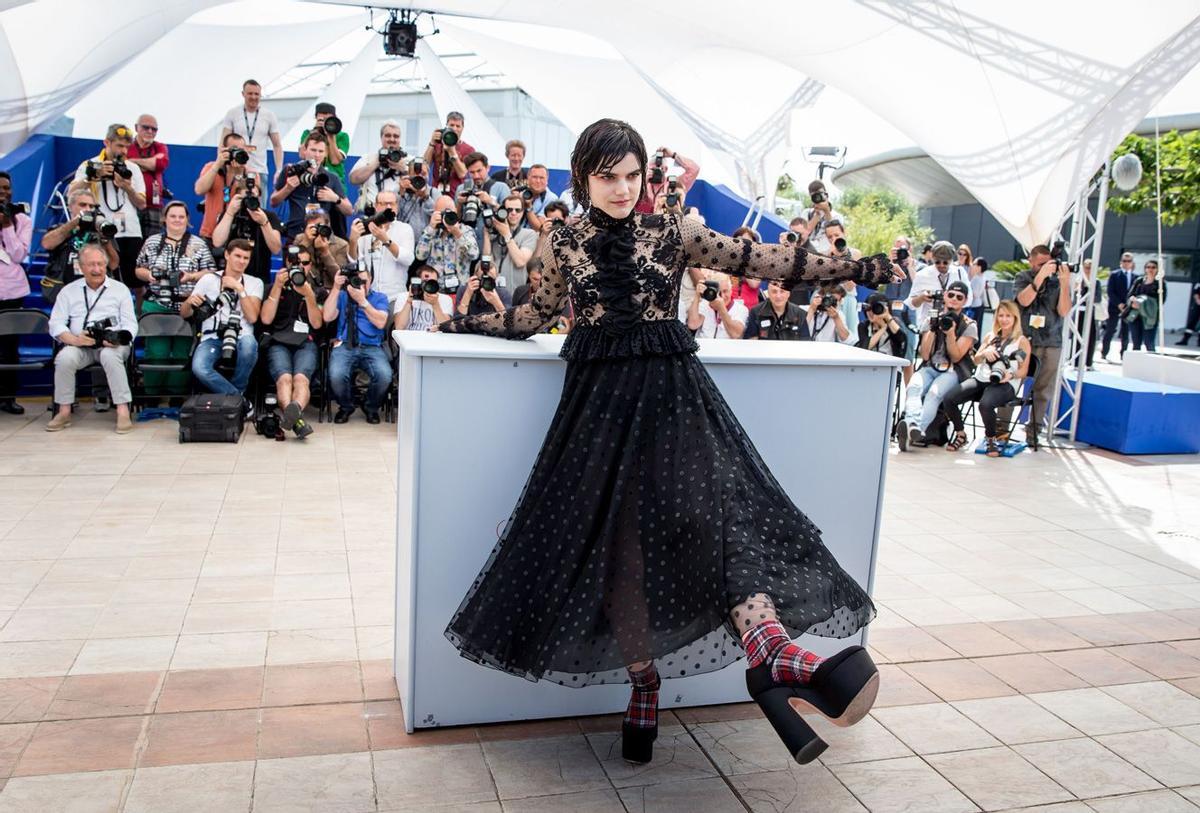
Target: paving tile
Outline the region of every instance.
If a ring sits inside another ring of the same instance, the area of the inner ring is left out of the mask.
[[[268,633],[267,665],[352,661],[358,659],[358,647],[354,627],[304,630],[279,630]]]
[[[902,629],[889,629],[873,630],[870,639],[871,647],[884,654],[893,663],[957,658],[960,654],[924,630],[914,627]]]
[[[71,675],[90,674],[123,673],[145,671],[163,672],[168,668],[176,645],[176,635],[125,638],[90,639],[84,644],[70,670]]]
[[[1168,787],[1184,786],[1200,783],[1200,746],[1172,731],[1165,729],[1100,736],[1096,738],[1100,743]]]
[[[1105,615],[1090,615],[1049,619],[1056,625],[1096,646],[1107,646],[1148,642],[1154,638],[1123,624],[1112,621]]]
[[[1003,635],[1031,651],[1044,652],[1089,647],[1091,643],[1048,620],[1039,619],[1035,620],[1026,620],[994,622],[989,625]]]
[[[120,674],[92,675],[72,675],[64,679],[56,696],[45,712],[44,720],[56,720],[147,714],[152,710],[162,681],[162,672],[135,672]]]
[[[366,700],[380,700],[399,698],[398,689],[393,671],[393,665],[391,660],[361,660],[360,667],[362,677],[364,696]]]
[[[754,813],[808,813],[815,810],[824,813],[865,813],[866,809],[826,767],[810,764],[785,770],[729,776],[729,782]]]
[[[1090,809],[1098,813],[1196,813],[1197,806],[1174,791],[1161,790],[1096,799],[1089,799],[1087,803]]]
[[[985,810],[991,810],[1068,801],[1074,798],[1071,793],[1047,777],[1031,764],[1008,747],[992,748],[926,756],[928,763],[959,790]]]
[[[354,753],[258,760],[254,779],[254,813],[353,813],[375,810],[372,776],[371,755],[364,753]]]
[[[906,672],[899,665],[877,664],[880,676],[880,687],[874,708],[941,702],[939,697]]]
[[[38,725],[13,771],[14,776],[38,775],[133,768],[136,748],[146,719],[142,717],[116,717],[65,721],[43,722]]]
[[[1093,688],[1044,693],[1029,694],[1029,698],[1088,736],[1149,729],[1158,727],[1157,723],[1132,709],[1099,689]]]
[[[0,781],[6,779],[12,772],[22,752],[31,738],[36,727],[36,723],[11,723],[0,726]]]
[[[912,757],[834,766],[829,768],[847,788],[873,813],[955,813],[978,810],[972,802],[920,758]]]
[[[1081,733],[1025,696],[1014,696],[963,701],[957,701],[951,705],[978,725],[1005,744],[1066,739],[1082,735]]]
[[[41,776],[33,776],[9,779],[0,793],[0,813],[84,813],[117,813],[123,792],[133,777],[133,770],[109,770],[81,773],[71,773]],[[69,799],[69,806],[63,805]]]
[[[257,708],[262,697],[264,673],[264,667],[184,670],[168,672],[155,709],[158,714],[187,711]]]
[[[978,665],[968,660],[905,664],[902,669],[944,700],[950,701],[1002,696],[1016,694],[1016,690]]]
[[[584,736],[577,734],[573,736],[515,740],[484,741],[482,745],[484,756],[492,775],[499,798],[503,801],[533,796],[559,795],[573,791],[603,790],[612,788],[604,771]]]
[[[947,703],[876,709],[870,714],[900,740],[918,754],[926,754],[998,746],[999,741]]]
[[[1012,748],[1065,788],[1081,798],[1086,798],[1155,789],[1161,786],[1158,782],[1093,740],[1082,738],[1071,740],[1021,744]]]
[[[1162,725],[1179,726],[1200,724],[1200,700],[1172,684],[1164,682],[1152,682],[1103,687],[1103,691],[1121,702]]]
[[[794,762],[766,719],[750,719],[687,725],[687,729],[724,776],[748,773],[788,770]]]
[[[1093,648],[1071,651],[1046,653],[1045,657],[1050,661],[1084,680],[1094,686],[1102,686],[1123,683],[1130,683],[1154,680],[1154,676],[1106,650]]]
[[[208,633],[180,636],[171,662],[171,669],[178,670],[245,667],[264,665],[268,634],[265,630],[246,632]]]
[[[623,788],[619,789],[618,793],[627,810],[648,813],[652,811],[687,811],[691,813],[723,813],[741,808],[740,803],[722,779],[710,778]]]
[[[140,767],[149,767],[195,763],[240,761],[254,759],[258,725],[258,711],[254,709],[229,711],[211,711],[156,715],[152,718],[147,736],[147,744],[140,761]]]
[[[517,740],[552,737],[565,737],[583,733],[577,721],[572,717],[562,719],[540,720],[513,723],[486,724],[478,726],[476,730],[480,741],[485,742],[507,740]]]
[[[361,677],[357,661],[352,662],[269,666],[265,669],[263,700],[264,706],[353,701],[363,701],[363,693]]]
[[[1088,687],[1088,683],[1051,662],[1039,654],[1029,653],[983,658],[977,658],[972,661],[1021,693],[1043,692]]]
[[[165,811],[187,811],[191,813],[228,813],[232,811],[248,811],[251,804],[255,763],[250,761],[140,768],[136,770],[123,813],[161,813]]]
[[[42,677],[40,678],[12,678],[0,680],[0,723],[16,723],[40,720],[56,694],[63,679],[59,677]]]
[[[625,761],[621,756],[620,732],[588,734],[587,739],[613,785],[619,788],[698,779],[717,775],[717,771],[700,747],[682,726],[665,726],[661,717],[659,732],[654,748],[655,759],[647,765],[638,765]]]
[[[325,704],[261,709],[258,747],[258,759],[334,753],[345,753],[368,750],[368,742],[366,720],[362,703]]]
[[[873,761],[912,755],[913,751],[870,714],[851,727],[838,727],[820,715],[808,715],[806,719],[814,730],[830,747],[818,757],[825,766],[854,762]],[[783,750],[772,730],[771,739],[776,749]]]
[[[922,629],[949,646],[964,657],[971,658],[1027,652],[1026,647],[1003,635],[993,627],[983,623],[968,623],[927,626]]]
[[[1200,676],[1200,658],[1193,657],[1172,646],[1162,643],[1148,643],[1135,645],[1111,647],[1109,651],[1159,678],[1166,679],[1186,678]]]
[[[374,772],[380,810],[412,810],[435,804],[461,804],[497,800],[496,790],[479,744],[460,744],[373,752]]]
[[[508,800],[503,802],[502,809],[505,813],[559,813],[564,810],[573,813],[626,813],[626,809],[622,803],[616,790],[608,789],[575,793]],[[488,803],[478,803],[470,807],[482,809]],[[444,808],[434,808],[439,813],[443,813]]]

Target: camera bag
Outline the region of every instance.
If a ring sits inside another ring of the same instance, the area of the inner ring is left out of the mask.
[[[241,395],[199,394],[188,398],[180,408],[179,427],[179,442],[223,442],[236,443],[242,433],[244,424],[243,401]]]

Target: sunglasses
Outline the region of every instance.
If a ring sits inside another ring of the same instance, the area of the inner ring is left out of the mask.
[[[144,130],[155,132],[157,132],[159,128],[156,126],[139,124],[138,127]]]
[[[504,211],[511,213],[520,213],[524,211],[521,207],[514,208],[510,207],[504,207]]]
[[[304,267],[309,267],[313,264],[311,260],[307,261],[300,260],[299,264]]]
[[[959,300],[966,301],[966,296],[960,293],[956,292],[947,292],[944,294],[944,298],[954,300]]]
[[[968,252],[961,250],[957,252],[959,256],[966,256]]]
[[[949,260],[935,260],[935,266],[949,266]]]

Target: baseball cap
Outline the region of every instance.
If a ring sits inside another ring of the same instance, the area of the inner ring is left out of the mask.
[[[960,280],[955,280],[948,285],[946,289],[948,291],[956,291],[961,293],[965,296],[970,296],[970,289],[965,283]]]
[[[320,102],[315,105],[315,114],[323,114],[336,115],[336,109],[333,104],[325,102]]]

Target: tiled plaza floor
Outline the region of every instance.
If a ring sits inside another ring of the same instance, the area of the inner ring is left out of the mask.
[[[85,409],[71,429],[51,436],[37,420],[0,416],[0,811],[188,811],[688,811],[958,811],[1032,809],[1064,813],[1198,810],[1200,788],[1200,458],[1123,458],[1099,451],[1052,451],[999,461],[937,449],[891,456],[871,643],[884,678],[873,714],[851,730],[813,722],[831,745],[817,764],[795,767],[752,704],[666,713],[653,764],[634,769],[619,758],[616,716],[405,734],[390,673],[393,563],[394,427],[320,426],[309,442],[276,443],[251,435],[235,446],[176,445],[173,423],[140,424],[131,436],[114,435],[111,417]]]

